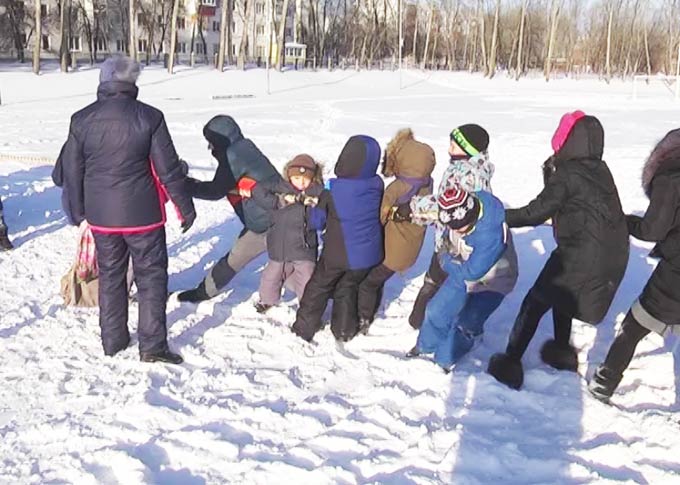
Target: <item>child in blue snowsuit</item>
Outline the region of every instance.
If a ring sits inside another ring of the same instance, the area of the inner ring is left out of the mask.
[[[486,190],[470,194],[457,185],[438,196],[439,220],[446,228],[450,242],[458,247],[457,257],[448,252],[439,253],[439,263],[448,276],[440,289],[427,305],[425,316],[415,347],[409,352],[409,356],[416,356],[422,353],[434,353],[434,361],[448,373],[456,362],[472,348],[476,337],[482,334],[484,323],[488,316],[500,303],[505,296],[501,293],[493,291],[468,292],[468,283],[483,283],[483,278],[493,277],[491,270],[506,250],[506,230],[504,224],[505,213],[502,203]]]

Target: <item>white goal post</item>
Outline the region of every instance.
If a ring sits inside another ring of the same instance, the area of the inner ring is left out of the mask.
[[[676,75],[665,75],[658,74],[654,75],[637,75],[633,76],[633,88],[632,99],[637,99],[639,88],[639,84],[642,82],[648,84],[652,82],[662,83],[669,92],[673,93],[674,97],[676,100],[680,99],[680,76]]]

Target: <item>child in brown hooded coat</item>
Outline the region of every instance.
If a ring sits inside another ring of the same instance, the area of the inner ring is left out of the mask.
[[[358,311],[360,319],[361,331],[365,334],[373,321],[381,300],[383,288],[387,280],[397,272],[403,272],[410,268],[416,261],[424,239],[426,228],[409,222],[396,222],[392,219],[393,207],[408,201],[415,195],[422,196],[432,194],[432,183],[431,174],[435,166],[435,154],[430,146],[416,140],[411,129],[401,129],[388,144],[385,154],[382,173],[387,177],[397,177],[385,190],[381,206],[381,221],[385,228],[385,255],[383,263],[373,268],[359,287]]]

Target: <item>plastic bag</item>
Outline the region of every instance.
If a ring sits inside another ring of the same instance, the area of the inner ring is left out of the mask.
[[[77,280],[81,282],[89,281],[98,277],[99,272],[98,268],[96,250],[94,238],[90,226],[84,221],[80,226],[80,232],[78,242],[75,265],[74,269]]]

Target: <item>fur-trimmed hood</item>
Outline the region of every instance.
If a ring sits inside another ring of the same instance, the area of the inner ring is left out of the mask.
[[[318,184],[322,186],[324,185],[324,179],[323,174],[324,168],[324,164],[319,162],[315,161],[316,167],[315,174],[311,182]],[[289,160],[286,164],[283,169],[283,178],[288,182],[290,182],[288,175],[288,170],[293,162],[293,160]]]
[[[426,177],[430,176],[435,166],[435,155],[433,150],[429,145],[415,140],[413,132],[410,128],[406,128],[399,131],[388,144],[385,153],[382,170],[383,175],[387,177],[395,176],[412,177]]]
[[[657,143],[644,165],[642,175],[642,187],[649,198],[652,181],[656,175],[663,173],[676,172],[680,172],[680,129],[676,129],[667,133],[662,140]]]

